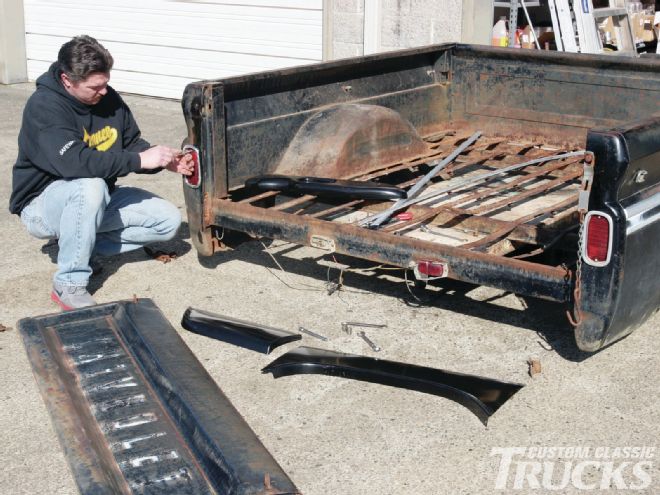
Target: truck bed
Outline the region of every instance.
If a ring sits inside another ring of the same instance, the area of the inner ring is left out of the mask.
[[[222,247],[223,232],[235,231],[312,246],[382,264],[413,269],[417,277],[426,268],[453,279],[568,304],[574,316],[576,340],[581,349],[594,351],[624,336],[660,307],[657,273],[644,260],[660,239],[660,97],[660,61],[650,58],[633,59],[445,44],[218,80],[190,83],[181,99],[188,132],[186,142],[200,151],[201,186],[184,188],[192,242],[201,256],[210,256]],[[390,207],[390,202],[348,200],[270,192],[256,193],[243,187],[248,179],[269,175],[368,180],[409,189],[477,130],[482,136],[427,185],[421,196],[437,191],[447,192],[409,207],[406,218],[395,218],[377,228],[368,228],[365,219]],[[572,156],[514,169],[509,166],[567,152]],[[467,184],[470,179],[487,175],[489,180]]]
[[[559,245],[570,259],[562,259],[560,263],[574,261],[576,250],[576,236],[567,235],[578,227],[577,202],[583,168],[579,156],[532,165],[492,177],[488,181],[460,186],[468,179],[531,160],[577,150],[573,148],[540,141],[526,141],[488,135],[482,136],[441,172],[423,191],[424,196],[440,189],[450,191],[408,208],[413,218],[397,219],[396,215],[378,230],[390,235],[401,236],[503,256],[527,257],[541,254],[551,244],[554,248],[562,237],[569,240]],[[240,187],[231,191],[229,200],[295,215],[344,224],[354,224],[390,206],[390,202],[377,202],[365,200],[331,200],[310,195],[295,195],[276,191],[256,193]],[[463,125],[423,137],[431,151],[426,155],[401,162],[390,163],[375,170],[350,176],[354,180],[367,180],[408,189],[430,170],[429,162],[444,158],[476,131]]]

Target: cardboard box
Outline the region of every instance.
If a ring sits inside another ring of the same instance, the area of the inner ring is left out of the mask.
[[[634,37],[636,42],[653,42],[656,38],[654,30],[654,24],[655,16],[641,13],[637,13],[630,16]]]
[[[523,29],[520,39],[521,43],[521,47],[524,49],[535,49],[536,47],[534,40],[533,29],[528,25]]]

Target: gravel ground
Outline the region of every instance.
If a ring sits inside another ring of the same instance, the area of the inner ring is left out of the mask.
[[[594,356],[578,352],[562,306],[524,299],[495,290],[449,282],[430,290],[414,292],[424,303],[418,304],[396,272],[372,271],[344,273],[345,290],[327,295],[328,259],[320,250],[264,241],[287,273],[280,272],[260,242],[253,241],[200,262],[190,243],[185,222],[178,238],[163,247],[180,255],[168,265],[149,259],[142,251],[106,260],[103,273],[93,279],[91,287],[98,302],[109,302],[134,296],[152,298],[302,492],[308,495],[333,493],[352,494],[477,494],[498,492],[498,474],[503,493],[556,493],[548,483],[560,484],[565,469],[573,475],[560,493],[615,493],[626,488],[641,494],[660,492],[658,452],[660,352],[657,339],[660,320],[658,314],[632,335]],[[77,489],[40,396],[16,326],[18,319],[57,311],[48,298],[57,247],[30,237],[6,208],[0,214],[0,224],[6,240],[0,264],[0,324],[10,328],[0,334],[0,373],[4,380],[0,395],[0,494],[75,494]],[[302,344],[367,355],[374,354],[359,338],[342,333],[339,322],[347,319],[387,323],[389,327],[367,332],[383,349],[378,357],[523,383],[527,385],[491,418],[487,428],[463,406],[439,397],[372,384],[315,375],[287,377],[276,380],[258,370],[296,344],[285,346],[266,356],[186,332],[178,326],[184,309],[190,305],[227,315],[290,330],[302,325],[330,337],[327,343],[304,336]],[[148,141],[178,146],[186,132],[178,102],[131,96],[127,98]],[[7,205],[22,109],[33,85],[0,86],[0,102],[4,117],[0,122],[0,163],[8,179],[0,183],[0,198]],[[186,212],[179,178],[166,172],[153,176],[130,176],[121,181],[158,192]],[[500,448],[525,447],[530,455],[538,447],[577,447],[590,449],[587,464],[567,451],[530,459],[516,453],[508,470]],[[650,447],[651,458],[633,459],[616,457],[616,447]],[[542,372],[531,379],[526,362],[530,357],[540,360]],[[368,266],[358,261],[340,258],[351,266]]]

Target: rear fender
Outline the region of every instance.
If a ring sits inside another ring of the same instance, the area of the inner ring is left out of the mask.
[[[606,266],[593,266],[583,263],[581,271],[581,288],[577,304],[580,320],[575,329],[576,342],[583,351],[595,351],[629,334],[660,308],[660,265],[657,247],[660,243],[660,118],[656,117],[633,125],[608,131],[593,131],[588,134],[587,149],[595,154],[595,175],[588,211],[604,212],[612,218],[611,246],[611,260]]]

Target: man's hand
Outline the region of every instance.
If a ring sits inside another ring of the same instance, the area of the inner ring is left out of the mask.
[[[166,167],[169,170],[183,175],[188,176],[192,175],[194,170],[194,161],[192,157],[189,153],[177,152],[176,153],[173,159]]]
[[[174,159],[177,151],[168,147],[160,145],[156,145],[140,153],[141,167],[143,169],[155,169],[161,167],[167,167]]]
[[[161,145],[157,145],[139,154],[141,156],[141,169],[153,169],[161,167],[186,176],[192,175],[194,168],[194,163],[192,158],[189,154],[185,154],[178,150]]]

